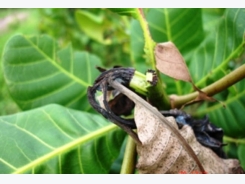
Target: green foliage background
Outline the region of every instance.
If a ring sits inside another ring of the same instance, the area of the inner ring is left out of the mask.
[[[0,173],[119,173],[126,137],[125,133],[92,110],[87,100],[86,90],[100,73],[94,67],[99,66],[110,68],[116,65],[133,67],[143,73],[152,66],[147,57],[148,52],[145,48],[145,38],[138,17],[137,9],[19,9],[15,10],[5,9],[0,12],[1,18],[20,12],[24,12],[28,15],[26,20],[13,22],[0,37],[1,65],[2,74],[0,78],[1,89],[0,100],[0,143],[1,147],[0,160]],[[245,9],[144,9],[146,18],[152,38],[156,43],[170,41],[174,42],[184,57],[194,81],[201,88],[207,86],[236,68],[244,64],[244,51]],[[229,157],[238,158],[245,169],[245,139],[245,126],[243,118],[245,96],[244,79],[214,97],[226,103],[226,110],[219,103],[205,103],[200,106],[191,106],[186,110],[194,115],[201,117],[208,114],[212,122],[223,129],[225,133],[224,141],[229,144],[225,148]],[[192,92],[192,86],[162,75],[167,95],[174,94],[183,95]]]

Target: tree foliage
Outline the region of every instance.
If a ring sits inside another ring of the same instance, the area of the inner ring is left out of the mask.
[[[112,173],[119,172],[117,165],[121,168],[120,153],[125,147],[126,133],[92,110],[87,98],[87,87],[92,85],[99,73],[95,66],[110,68],[117,65],[131,67],[143,73],[148,69],[156,69],[156,63],[154,57],[154,49],[157,43],[172,41],[179,50],[183,57],[194,82],[200,89],[210,85],[244,65],[245,23],[245,9],[177,9],[75,9],[71,10],[63,9],[43,10],[46,15],[41,32],[46,34],[34,35],[15,34],[10,37],[4,48],[1,62],[5,81],[10,95],[22,111],[15,114],[0,116],[0,139],[2,150],[0,154],[0,173]],[[218,93],[214,97],[225,104],[226,109],[219,103],[213,103],[207,102],[187,107],[186,110],[194,116],[203,117],[206,113],[210,118],[211,122],[225,130],[224,142],[229,145],[224,148],[229,157],[237,158],[245,169],[245,139],[244,135],[245,127],[243,116],[245,109],[245,80],[240,81]],[[164,92],[167,96],[176,95],[181,98],[194,92],[191,84],[176,80],[160,73],[161,82],[164,86]],[[65,20],[65,25],[60,24],[60,20]],[[56,25],[55,30],[47,25]],[[57,25],[62,26],[57,30]]]

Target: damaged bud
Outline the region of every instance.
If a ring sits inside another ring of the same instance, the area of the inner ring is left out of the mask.
[[[157,75],[155,70],[149,69],[146,73],[146,78],[147,82],[148,82],[153,86],[155,86],[157,84],[158,80]]]

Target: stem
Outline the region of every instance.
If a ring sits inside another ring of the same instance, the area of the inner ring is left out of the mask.
[[[227,136],[224,136],[223,138],[224,142],[231,142],[237,144],[245,144],[245,138],[241,139],[232,138]]]
[[[150,85],[150,83],[148,83],[146,79],[146,75],[143,74],[137,71],[135,71],[133,76],[131,80],[130,79],[130,84],[129,84],[131,88],[132,88],[138,93],[145,96],[149,95],[147,93],[147,87],[151,86]]]
[[[153,40],[151,36],[147,21],[145,18],[144,13],[142,8],[139,8],[137,14],[137,18],[142,28],[145,41],[144,50],[146,54],[146,61],[150,63],[153,70],[155,70],[157,75],[158,81],[156,86],[151,86],[154,88],[148,88],[149,93],[148,98],[153,102],[157,101],[157,104],[153,104],[154,106],[159,108],[160,109],[166,109],[170,107],[170,102],[165,91],[162,86],[163,83],[159,72],[156,67],[156,63],[155,56],[154,52],[156,44]],[[154,93],[151,92],[154,91]]]
[[[202,89],[202,91],[206,93],[208,96],[212,96],[224,90],[233,85],[241,80],[245,78],[245,64],[244,64],[238,68],[222,78],[208,86]],[[194,92],[189,94],[181,96],[173,95],[172,98],[174,107],[178,108],[179,107],[180,107],[191,100],[192,100],[197,97],[198,93],[199,92]]]
[[[167,94],[164,93],[162,83],[157,78],[157,83],[156,85],[152,85],[149,81],[153,81],[153,74],[152,76],[151,74],[152,78],[149,78],[145,75],[137,71],[136,70],[131,80],[130,81],[130,87],[136,91],[138,93],[147,97],[152,105],[161,110],[165,109],[169,109],[170,107],[169,99],[168,98]]]
[[[124,155],[124,157],[121,170],[120,174],[133,174],[135,170],[136,158],[136,145],[133,139],[129,136],[128,137],[127,143]]]
[[[151,36],[148,25],[147,20],[145,18],[144,13],[142,8],[139,8],[138,11],[137,17],[142,28],[145,41],[144,50],[146,54],[146,58],[148,62],[150,62],[151,66],[155,71],[156,69],[156,63],[154,55],[154,48],[156,44],[152,39]]]
[[[157,84],[155,85],[151,85],[151,86],[147,88],[149,101],[153,106],[160,110],[169,109],[170,107],[170,102],[168,97],[164,90],[162,85],[161,80],[157,80]],[[162,89],[163,93],[159,93]],[[154,80],[155,79],[151,79],[150,81]],[[152,77],[154,78],[153,75]],[[162,100],[159,100],[160,99]]]

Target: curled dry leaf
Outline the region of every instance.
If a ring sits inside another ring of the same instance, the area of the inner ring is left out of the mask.
[[[160,43],[156,45],[155,50],[156,68],[161,72],[166,75],[178,80],[182,80],[188,82],[192,82],[192,80],[190,74],[183,57],[175,45],[171,42],[163,42],[165,43]]]
[[[179,141],[173,133],[162,123],[158,117],[153,114],[147,109],[139,104],[136,104],[135,111],[135,118],[137,129],[138,136],[142,144],[137,144],[137,149],[139,156],[137,167],[139,169],[139,173],[177,173],[202,173],[198,167],[195,162],[185,150]],[[179,131],[186,140],[189,145],[190,145],[205,169],[205,173],[221,174],[225,174],[237,172],[238,170],[242,170],[239,164],[239,161],[235,159],[222,159],[215,154],[212,150],[201,145],[196,139],[193,131],[189,125],[184,125]],[[178,129],[177,125],[173,117],[168,117],[169,122]]]
[[[177,80],[181,80],[186,82],[190,82],[195,90],[198,92],[198,96],[194,99],[189,102],[187,102],[184,106],[192,104],[197,102],[204,101],[215,101],[220,102],[214,98],[209,96],[198,88],[195,85],[190,74],[187,66],[184,59],[178,49],[173,43],[169,41],[170,42],[165,42],[157,44],[155,48],[155,52],[156,66],[157,69],[164,74],[169,76]],[[220,103],[224,106],[225,106],[221,101]],[[173,105],[172,108],[176,108]]]

